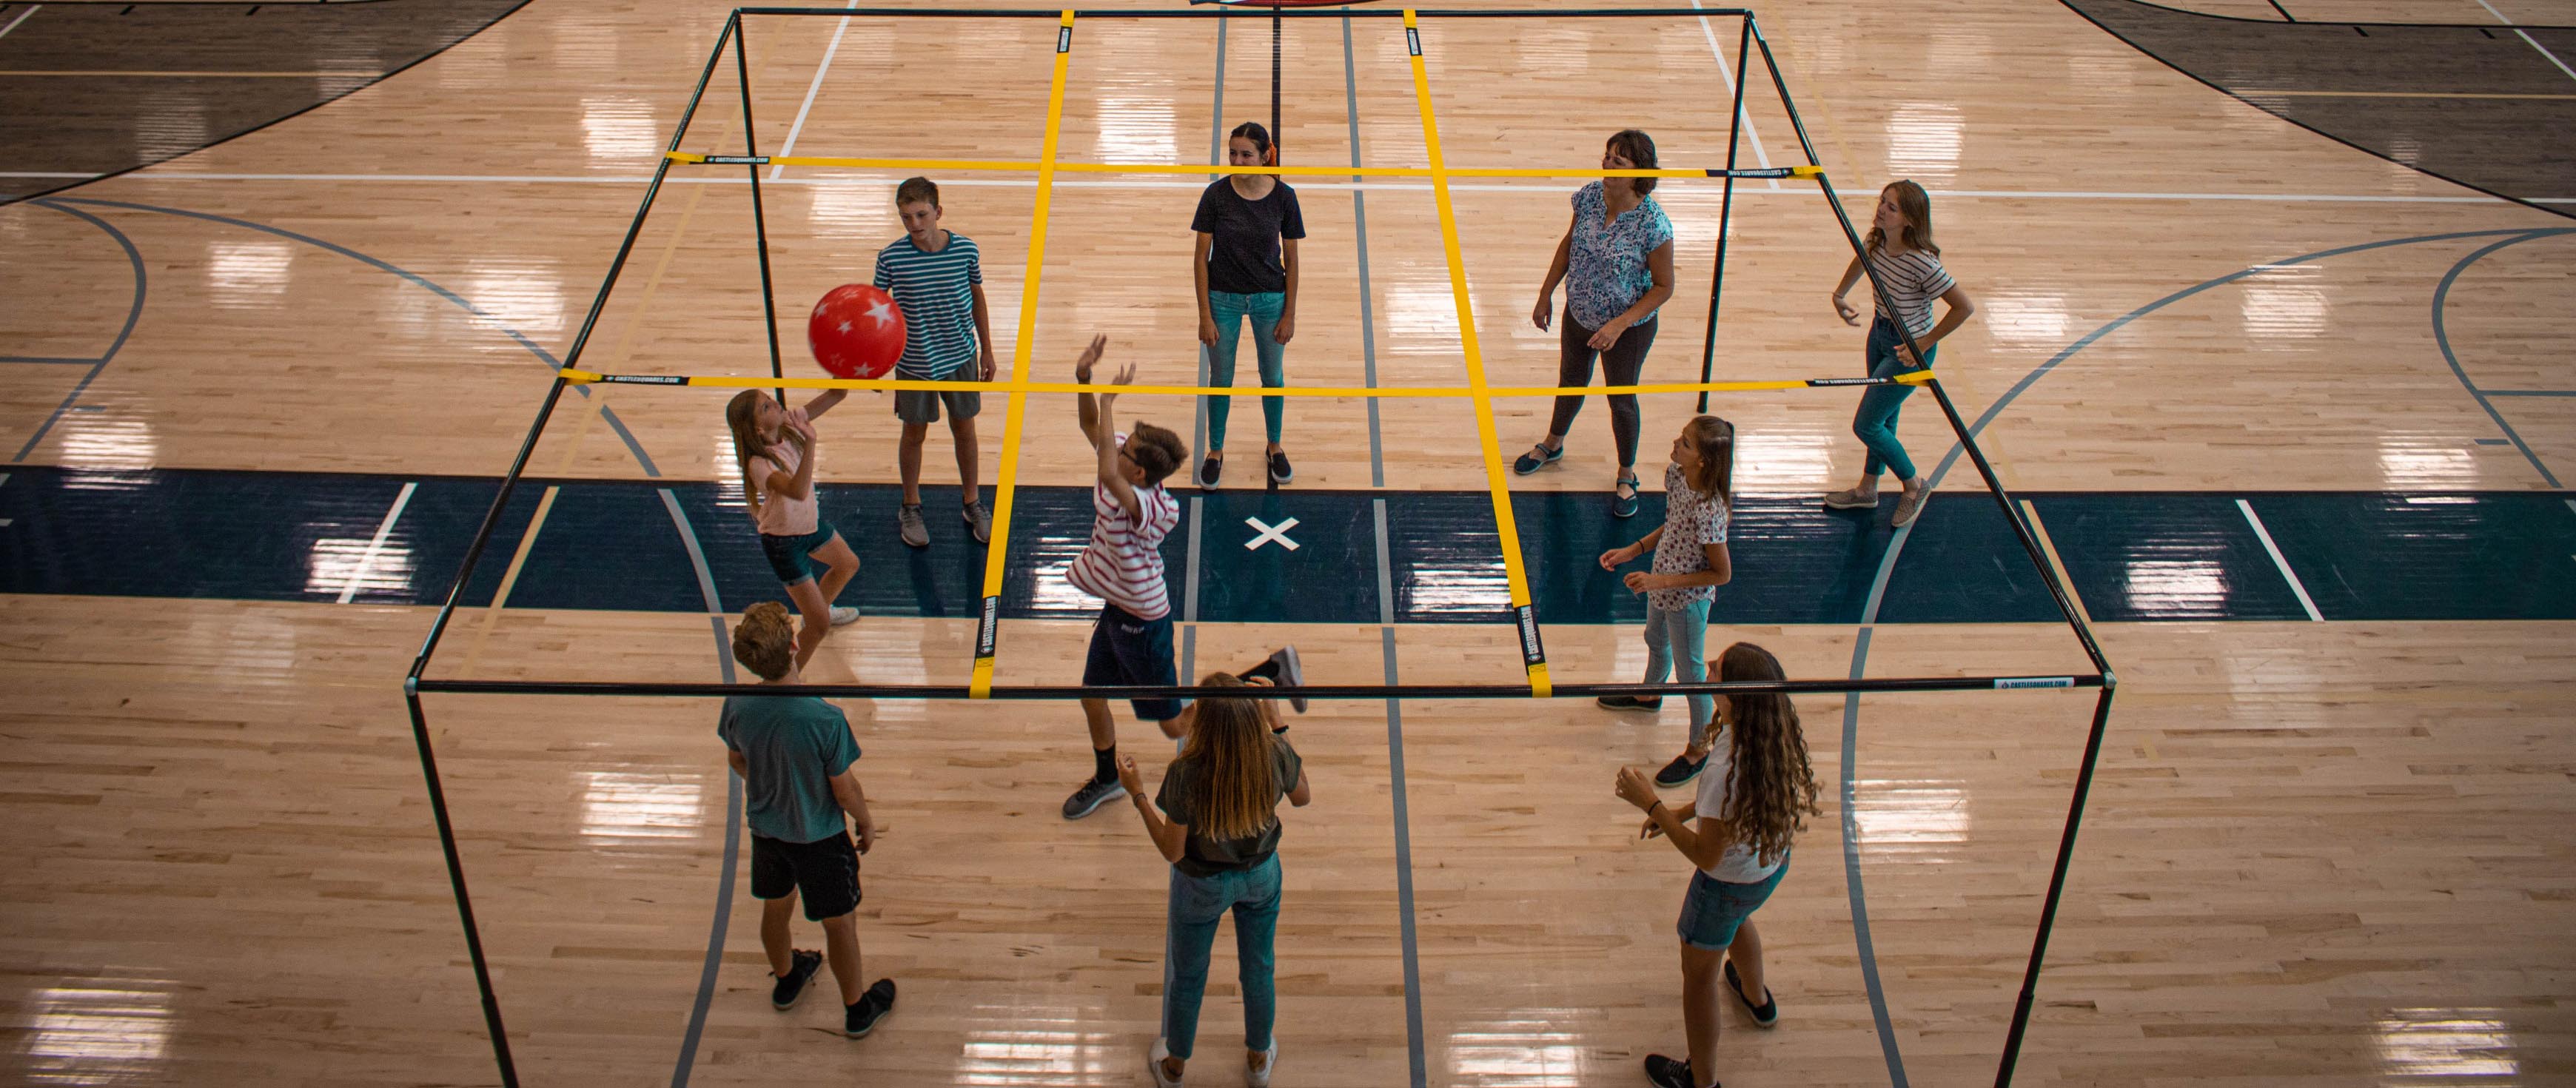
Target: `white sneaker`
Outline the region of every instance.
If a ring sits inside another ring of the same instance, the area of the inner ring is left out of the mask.
[[[1259,1069],[1254,1069],[1247,1062],[1247,1080],[1251,1088],[1268,1088],[1278,1057],[1278,1043],[1274,1035],[1273,1045],[1263,1053],[1263,1061]]]
[[[1157,1088],[1182,1088],[1182,1079],[1166,1076],[1163,1063],[1169,1056],[1166,1040],[1159,1037],[1149,1050],[1149,1070]]]
[[[854,606],[835,606],[830,609],[830,624],[835,627],[844,626],[857,622],[861,617],[861,612]]]

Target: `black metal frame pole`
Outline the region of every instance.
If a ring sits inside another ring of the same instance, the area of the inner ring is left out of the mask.
[[[405,680],[405,695],[420,765],[487,1026],[504,1088],[516,1088],[518,1082],[496,993],[474,914],[451,816],[446,801],[420,695],[425,673],[468,583],[522,477],[545,428],[568,383],[558,373],[549,390],[471,544],[467,550]],[[607,274],[562,363],[568,367],[577,361],[595,328],[614,285],[632,251],[672,163],[666,156],[659,164]],[[727,43],[737,29],[738,16],[729,19],[711,53],[668,149],[676,152]]]
[[[732,9],[734,15],[781,16],[876,16],[914,18],[1061,18],[1064,8],[916,8],[870,7],[854,8],[747,6]],[[1538,8],[1466,9],[1423,9],[1414,13],[1421,18],[1682,18],[1700,16],[1738,17],[1752,14],[1745,8],[1591,8],[1555,10]],[[1177,19],[1222,17],[1231,5],[1217,4],[1168,9],[1074,9],[1078,19]],[[1343,17],[1400,19],[1405,12],[1394,8],[1293,8],[1278,13],[1287,18],[1338,18]]]
[[[1995,1079],[1997,1088],[2009,1088],[2035,1000],[2036,987],[2067,879],[2072,857],[2107,726],[2115,685],[2106,684],[2099,692],[2084,755],[2080,763],[2049,886]]]
[[[1634,682],[1556,685],[1550,698],[1588,698],[1606,695],[1897,692],[2095,688],[2107,685],[2107,677],[2097,674],[2045,676],[1943,676],[1888,678],[1787,679],[1778,681],[1709,681],[1651,684]],[[1323,685],[1254,689],[1168,685],[1011,686],[991,688],[990,699],[1006,701],[1055,701],[1079,699],[1219,698],[1402,699],[1529,698],[1527,685]],[[740,687],[719,682],[653,682],[424,679],[417,683],[418,692],[506,694],[669,697],[707,697],[739,693]],[[773,685],[775,693],[830,698],[968,699],[966,685],[902,684],[815,684]]]
[[[1719,314],[1728,243],[1732,196],[1736,181],[1734,174],[1738,160],[1741,127],[1746,111],[1743,99],[1751,25],[1748,17],[1744,22],[1740,35],[1732,110],[1729,123],[1729,142],[1726,166],[1728,173],[1723,182],[1720,225],[1713,271],[1700,380],[1704,383],[1712,380],[1715,335]],[[1699,393],[1696,411],[1703,414],[1708,411],[1710,394],[1704,390]]]
[[[1271,7],[1272,53],[1271,119],[1270,133],[1272,137],[1274,166],[1285,162],[1281,148],[1284,141],[1282,117],[1282,45],[1283,27],[1280,7],[1274,3]]]
[[[765,211],[760,174],[760,154],[757,150],[747,62],[747,28],[740,26],[738,14],[735,18],[734,42],[744,133],[745,157],[755,161],[745,164],[750,183],[766,336],[773,377],[783,377],[769,247],[765,229]],[[785,404],[784,388],[774,391],[780,403]]]

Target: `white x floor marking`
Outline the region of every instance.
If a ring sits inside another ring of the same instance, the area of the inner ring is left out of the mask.
[[[1276,542],[1292,553],[1300,546],[1284,534],[1300,522],[1294,517],[1289,517],[1277,526],[1272,526],[1252,517],[1246,517],[1245,522],[1260,534],[1245,544],[1246,550],[1256,550],[1265,543]]]

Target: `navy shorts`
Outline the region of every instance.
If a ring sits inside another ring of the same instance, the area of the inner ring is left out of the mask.
[[[846,832],[809,843],[789,843],[756,834],[752,835],[751,890],[756,899],[777,900],[802,891],[805,917],[815,922],[843,916],[856,909],[861,900],[858,856],[852,839]]]
[[[1172,639],[1173,623],[1169,615],[1150,620],[1141,619],[1106,601],[1091,637],[1082,682],[1085,686],[1176,685],[1178,681]],[[1174,699],[1141,699],[1131,702],[1138,718],[1161,723],[1179,717],[1187,703]]]
[[[1731,945],[1741,924],[1766,902],[1788,871],[1788,858],[1784,855],[1778,868],[1766,879],[1756,883],[1742,884],[1720,881],[1695,870],[1677,925],[1677,932],[1684,943],[1705,950],[1723,950]]]
[[[790,586],[817,577],[817,564],[809,557],[836,536],[836,528],[827,521],[818,520],[818,528],[812,533],[790,536],[760,534],[761,547],[770,565],[782,584]]]

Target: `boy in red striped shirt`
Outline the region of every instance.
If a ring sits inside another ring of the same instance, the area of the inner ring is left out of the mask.
[[[1140,420],[1129,435],[1115,434],[1111,410],[1118,393],[1078,394],[1079,422],[1098,455],[1098,478],[1093,492],[1094,523],[1088,543],[1067,570],[1068,579],[1079,589],[1103,598],[1103,610],[1090,640],[1082,683],[1086,686],[1177,686],[1170,603],[1160,546],[1178,522],[1179,505],[1161,483],[1187,460],[1188,448],[1175,432]],[[1095,756],[1095,774],[1063,805],[1064,818],[1077,820],[1125,793],[1116,773],[1115,725],[1106,699],[1083,699],[1082,704]],[[1137,699],[1132,704],[1138,717],[1158,723],[1167,737],[1184,736],[1188,725],[1183,700]],[[1246,675],[1294,689],[1303,683],[1294,647],[1286,647]],[[1076,363],[1075,382],[1088,385],[1107,340],[1097,335]],[[1137,368],[1129,363],[1108,383],[1113,387],[1131,384]],[[1295,710],[1305,711],[1305,699],[1291,697]]]

